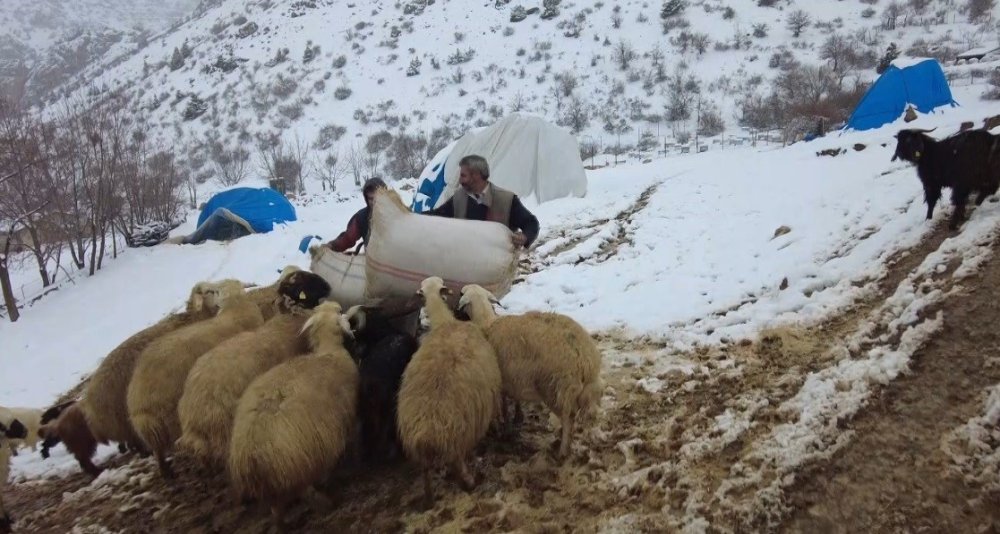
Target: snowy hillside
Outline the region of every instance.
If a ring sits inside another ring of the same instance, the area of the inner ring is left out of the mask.
[[[168,0],[164,1],[132,0],[35,0],[28,2],[17,0],[3,0],[0,4],[0,93],[18,98],[25,95],[33,102],[44,93],[65,82],[89,64],[133,52],[152,36],[168,29],[192,12],[199,0]]]
[[[864,85],[876,77],[876,66],[893,42],[901,54],[947,58],[971,47],[997,45],[989,11],[970,24],[970,14],[950,0],[885,5],[839,0],[728,3],[718,0],[655,2],[544,2],[545,6],[501,0],[485,3],[421,0],[392,2],[225,0],[117,65],[96,65],[68,88],[94,93],[87,85],[123,90],[163,143],[184,154],[202,182],[215,174],[204,160],[248,159],[258,144],[293,143],[312,147],[316,172],[328,172],[335,158],[344,173],[353,155],[380,148],[388,153],[363,173],[402,178],[418,173],[420,162],[470,127],[489,124],[509,111],[524,110],[541,114],[577,133],[585,151],[652,154],[665,145],[674,154],[700,131],[702,144],[745,143],[751,134],[740,123],[759,131],[785,128],[793,140],[815,125],[815,116],[827,117],[831,125],[847,116]],[[403,150],[416,150],[423,159],[406,160]],[[967,83],[971,74],[965,70],[954,83]],[[392,139],[407,139],[406,148],[392,146]]]

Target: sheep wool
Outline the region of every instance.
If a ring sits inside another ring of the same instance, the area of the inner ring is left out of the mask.
[[[37,432],[41,424],[41,419],[44,409],[25,407],[0,407],[0,424],[7,426],[11,425],[14,420],[18,420],[27,430],[27,435],[23,438],[10,438],[5,445],[9,448],[12,453],[21,447],[25,447],[30,448],[33,452],[37,450],[37,445],[39,440]]]
[[[312,352],[308,355],[290,360],[271,369],[253,381],[240,400],[236,410],[228,460],[228,471],[231,482],[238,495],[262,500],[270,506],[275,521],[280,523],[287,503],[311,485],[324,479],[344,452],[355,421],[357,393],[359,379],[357,367],[343,345],[343,338],[350,330],[337,302],[325,302],[318,306],[304,327]]]
[[[495,349],[503,381],[503,393],[516,401],[541,402],[560,418],[562,434],[559,453],[561,458],[566,458],[570,451],[573,432],[581,416],[592,414],[598,406],[602,392],[600,352],[586,330],[571,318],[561,314],[537,312],[497,317],[491,306],[497,299],[480,286],[470,285],[463,287],[459,306],[468,311],[473,321],[485,330],[487,339]]]
[[[128,386],[134,372],[139,355],[155,340],[181,328],[212,317],[217,309],[205,304],[205,291],[209,284],[205,282],[200,282],[192,288],[184,312],[169,315],[153,325],[134,334],[119,345],[108,354],[88,381],[79,406],[94,437],[99,443],[118,442],[141,450],[142,444],[129,419],[126,401]]]
[[[300,312],[289,312],[276,315],[255,330],[238,334],[209,351],[196,362],[188,376],[177,408],[183,434],[177,444],[180,449],[189,452],[209,466],[219,466],[226,458],[235,410],[240,398],[253,379],[275,366],[307,351],[308,347],[305,339],[297,335],[308,318]]]
[[[447,290],[439,277],[431,277],[422,282],[420,291],[432,326],[404,372],[399,392],[398,421],[400,440],[406,455],[424,468],[425,505],[429,507],[433,501],[429,470],[441,465],[453,466],[467,490],[475,486],[475,480],[467,465],[467,457],[487,432],[499,406],[501,377],[494,350],[477,325],[456,320],[440,293]]]
[[[187,326],[153,341],[141,354],[127,392],[127,404],[129,416],[138,435],[146,446],[155,454],[162,474],[166,477],[173,477],[173,473],[166,461],[166,457],[176,439],[180,437],[181,431],[177,408],[189,372],[199,357],[235,334],[259,327],[264,322],[260,310],[246,295],[241,282],[234,280],[226,280],[210,286],[206,299],[218,300],[220,309],[216,317]]]
[[[12,520],[6,510],[2,495],[3,489],[6,485],[9,475],[11,451],[7,440],[14,439],[23,439],[27,434],[25,426],[16,419],[8,423],[0,423],[0,533],[9,533],[11,530]]]

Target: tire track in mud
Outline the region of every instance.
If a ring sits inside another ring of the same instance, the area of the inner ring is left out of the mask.
[[[1000,383],[1000,367],[993,361],[1000,352],[1000,257],[994,255],[980,272],[961,282],[966,294],[951,297],[936,309],[943,312],[944,323],[938,335],[914,355],[910,375],[895,380],[872,399],[871,407],[845,426],[857,436],[829,464],[820,466],[788,491],[796,511],[782,529],[789,532],[925,531],[942,532],[995,532],[1000,526],[1000,495],[966,483],[949,471],[950,460],[940,446],[949,432],[982,412],[981,392],[987,387]],[[993,243],[994,252],[1000,246],[1000,242]]]

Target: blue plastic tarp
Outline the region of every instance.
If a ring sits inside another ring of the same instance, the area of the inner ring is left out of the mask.
[[[279,192],[270,188],[261,188],[239,187],[218,193],[210,199],[200,213],[198,221],[199,228],[213,214],[222,207],[249,224],[255,233],[263,233],[270,232],[273,228],[274,224],[296,220],[295,209],[287,199]]]
[[[857,130],[865,130],[879,127],[896,120],[905,112],[907,104],[912,104],[920,113],[928,113],[939,107],[947,105],[957,105],[953,98],[943,71],[937,61],[930,59],[902,68],[891,65],[869,89],[857,106],[847,123],[846,128]]]

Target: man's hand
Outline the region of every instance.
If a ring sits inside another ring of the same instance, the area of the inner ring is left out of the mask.
[[[527,240],[527,236],[521,231],[516,231],[512,236],[512,241],[515,246],[522,247],[524,246]]]

